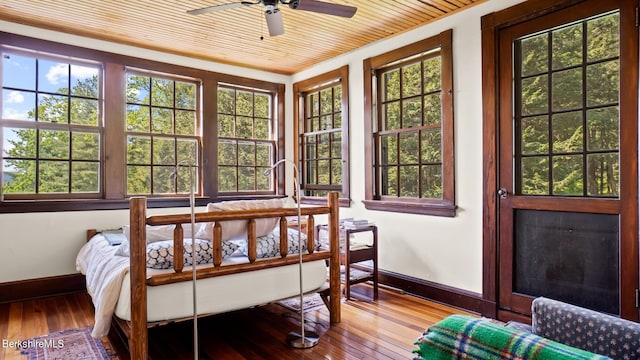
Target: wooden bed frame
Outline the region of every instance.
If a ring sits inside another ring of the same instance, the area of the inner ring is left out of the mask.
[[[298,212],[297,208],[279,208],[273,209],[203,212],[195,214],[195,223],[215,222],[213,229],[213,264],[196,269],[196,277],[200,279],[295,264],[299,261],[298,253],[288,254],[287,217],[297,216]],[[174,236],[174,253],[181,253],[183,248],[183,228],[178,224],[191,224],[191,214],[179,214],[147,216],[147,198],[135,197],[130,199],[130,275],[131,297],[131,321],[127,322],[114,316],[109,337],[124,341],[128,340],[129,353],[133,360],[146,360],[148,356],[148,327],[154,325],[147,322],[147,287],[192,280],[193,275],[191,270],[183,271],[183,258],[178,256],[174,258],[173,272],[154,275],[147,278],[146,265],[146,225],[175,225]],[[301,208],[301,215],[307,217],[307,244],[308,252],[303,255],[303,262],[325,260],[329,263],[329,287],[324,294],[330,313],[330,323],[339,323],[341,319],[341,292],[339,254],[339,202],[337,193],[333,192],[328,195],[327,206]],[[222,226],[220,221],[246,220],[248,232],[248,263],[221,266],[222,260]],[[280,217],[280,257],[256,260],[256,219]],[[316,251],[314,244],[314,215],[328,215],[329,242],[330,250]],[[88,236],[94,235],[96,231],[88,230]]]

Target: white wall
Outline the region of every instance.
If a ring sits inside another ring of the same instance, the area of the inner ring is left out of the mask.
[[[482,15],[508,7],[522,1],[518,0],[490,0],[439,21],[385,41],[381,41],[336,58],[290,77],[197,60],[41,30],[0,21],[0,30],[107,51],[282,83],[286,84],[287,157],[292,158],[292,122],[291,83],[349,64],[350,68],[350,113],[351,181],[352,207],[340,209],[343,216],[364,217],[376,222],[379,228],[380,267],[386,270],[478,293],[482,292],[482,160],[481,36],[480,19]],[[456,202],[459,208],[456,218],[449,218],[371,211],[366,210],[360,201],[364,199],[364,135],[362,69],[361,60],[434,35],[449,28],[453,29],[456,183]],[[0,282],[75,273],[75,255],[84,242],[84,231],[88,228],[106,228],[120,226],[128,220],[127,210],[112,211],[21,214],[0,214]],[[293,185],[288,183],[288,195]]]
[[[351,194],[353,202],[350,209],[341,209],[342,216],[370,219],[378,225],[379,239],[379,265],[382,269],[478,293],[482,292],[482,129],[481,64],[481,33],[480,20],[483,15],[514,5],[522,0],[491,0],[394,38],[372,44],[331,60],[295,75],[293,83],[348,64],[349,69]],[[365,164],[363,150],[365,142],[364,130],[363,79],[362,60],[435,35],[447,29],[453,29],[454,89],[456,200],[458,211],[456,218],[414,215],[366,210],[361,202],[364,198],[364,176]]]

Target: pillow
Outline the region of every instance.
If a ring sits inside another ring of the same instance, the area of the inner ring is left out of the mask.
[[[151,243],[147,245],[146,262],[148,268],[159,269],[168,269],[173,267],[173,259],[174,255],[173,240],[165,240]],[[200,239],[194,239],[197,246],[196,253],[196,264],[204,264],[212,262],[212,245],[211,241]],[[184,266],[191,266],[193,261],[193,249],[191,243],[191,238],[184,240]],[[225,259],[232,255],[239,246],[231,242],[222,242],[222,258]]]
[[[209,203],[207,206],[207,212],[223,211],[244,210],[279,208],[283,207],[283,203],[282,199],[270,199],[268,200],[248,200],[230,201],[215,203]],[[236,220],[234,221],[227,221],[221,222],[222,232],[222,242],[231,239],[246,238],[247,234],[247,220]],[[264,219],[256,219],[256,232],[258,237],[267,235],[273,231],[278,226],[279,218],[268,218]],[[204,224],[196,234],[196,237],[209,240],[213,240],[213,230],[214,222]]]
[[[149,243],[166,240],[173,240],[173,232],[176,225],[162,225],[154,226],[146,225],[146,242]],[[182,224],[183,230],[183,239],[192,238],[191,224]],[[128,241],[130,238],[130,225],[123,225],[123,231],[126,238]],[[195,223],[195,228],[196,234],[200,228],[203,224],[199,223]]]
[[[265,236],[257,237],[256,242],[256,250],[257,258],[261,258],[280,257],[280,245],[279,228],[277,228]],[[289,228],[288,231],[288,255],[294,254],[298,254],[298,230]],[[307,236],[303,232],[300,237],[302,244],[302,252],[307,253],[307,244],[306,246]],[[245,241],[243,245],[240,249],[240,251],[243,255],[248,256],[248,248]]]

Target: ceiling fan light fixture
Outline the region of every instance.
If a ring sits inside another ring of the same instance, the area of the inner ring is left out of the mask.
[[[283,22],[282,15],[279,9],[273,6],[266,5],[268,6],[265,12],[265,17],[268,29],[270,36],[276,36],[284,34],[284,26]]]

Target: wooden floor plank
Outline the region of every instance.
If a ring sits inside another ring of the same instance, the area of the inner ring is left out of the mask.
[[[370,301],[371,285],[361,284],[353,287],[353,292],[364,296],[343,302],[341,323],[330,326],[329,312],[325,307],[305,313],[305,331],[313,331],[321,335],[318,345],[310,349],[291,349],[285,340],[290,331],[300,332],[300,315],[277,304],[272,304],[198,319],[199,358],[223,360],[262,359],[294,360],[299,359],[333,359],[350,360],[367,359],[390,360],[411,358],[415,340],[425,328],[451,314],[465,312],[399,292],[380,289],[378,301]],[[85,293],[74,293],[59,296],[0,305],[0,337],[8,339],[21,340],[51,332],[94,325],[92,301]],[[154,360],[193,359],[193,322],[186,321],[149,329],[150,342],[149,353]],[[0,349],[0,359],[24,359],[19,351]],[[103,341],[110,352],[116,347],[105,337]],[[119,354],[122,359],[128,358],[127,354]]]

